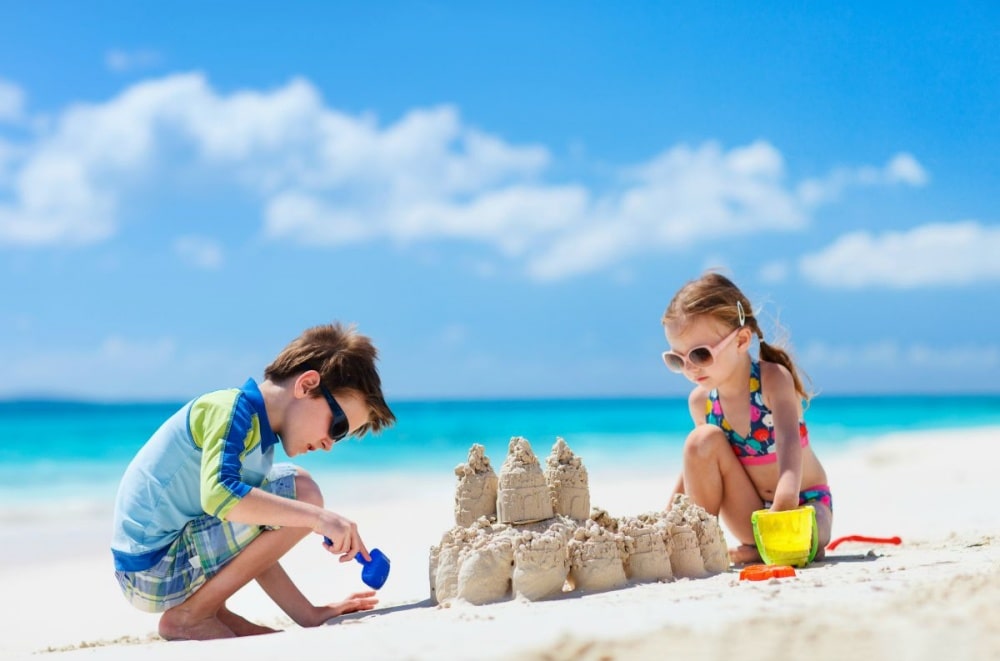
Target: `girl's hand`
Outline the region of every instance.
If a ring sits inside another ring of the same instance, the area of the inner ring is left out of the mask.
[[[799,507],[798,500],[798,495],[795,491],[789,494],[782,493],[782,490],[776,490],[773,502],[770,508],[770,511],[775,512],[785,511],[797,509]]]

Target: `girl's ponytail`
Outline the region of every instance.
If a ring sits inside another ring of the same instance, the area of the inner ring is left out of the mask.
[[[807,391],[790,355],[784,349],[766,342],[763,333],[755,317],[751,316],[747,318],[747,324],[758,338],[760,360],[779,364],[785,367],[791,374],[796,391],[807,402],[811,399],[812,393]]]

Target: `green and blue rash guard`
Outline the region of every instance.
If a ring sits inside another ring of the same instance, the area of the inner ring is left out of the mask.
[[[205,394],[188,403],[164,423],[139,451],[126,470],[116,496],[112,549],[116,569],[122,571],[142,571],[155,565],[188,522],[206,514],[224,519],[237,502],[262,484],[273,463],[274,447],[279,440],[270,427],[262,395],[255,381],[251,378],[239,389],[228,389]]]

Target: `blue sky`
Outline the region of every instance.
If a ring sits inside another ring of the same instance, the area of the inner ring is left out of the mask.
[[[0,397],[52,396],[107,400],[178,399],[259,376],[266,362],[303,328],[336,319],[355,323],[380,346],[383,381],[389,398],[681,395],[689,384],[663,367],[660,315],[676,288],[709,268],[721,268],[741,285],[761,313],[770,340],[783,335],[820,393],[1000,392],[1000,48],[1000,7],[994,3],[723,3],[197,3],[41,2],[0,5]]]

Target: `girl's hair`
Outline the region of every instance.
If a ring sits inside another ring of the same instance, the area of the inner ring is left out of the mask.
[[[709,272],[685,284],[675,295],[667,307],[661,320],[663,325],[674,324],[694,317],[705,316],[711,317],[731,329],[745,326],[758,336],[760,358],[766,361],[781,364],[791,373],[797,393],[807,402],[812,394],[806,390],[790,355],[780,347],[765,342],[763,332],[748,299],[732,281],[719,273]]]
[[[376,367],[377,351],[369,338],[356,332],[354,325],[346,327],[336,323],[309,328],[285,347],[264,372],[265,377],[274,381],[280,381],[311,369],[320,372],[321,383],[334,393],[348,389],[357,391],[363,396],[370,411],[370,419],[358,429],[354,435],[359,438],[369,431],[378,432],[394,423],[395,417],[382,395],[380,378]],[[317,388],[310,394],[314,397],[321,397],[321,390]]]

